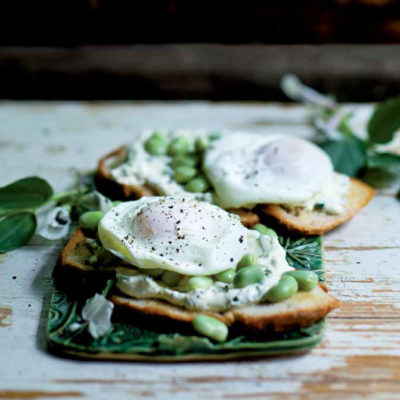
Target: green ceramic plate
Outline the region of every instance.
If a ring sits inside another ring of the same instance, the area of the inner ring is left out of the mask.
[[[238,335],[221,344],[215,343],[207,338],[173,333],[162,333],[126,323],[114,322],[112,328],[108,334],[94,341],[87,332],[80,315],[80,311],[86,299],[72,300],[62,291],[56,288],[53,293],[51,301],[47,327],[48,342],[51,350],[84,358],[172,361],[226,359],[230,359],[250,357],[262,357],[306,352],[319,343],[323,339],[325,320],[315,323],[309,327],[257,337],[251,339]],[[281,244],[286,248],[288,263],[298,269],[309,269],[317,273],[321,281],[325,280],[323,268],[322,249],[322,237],[312,237],[310,238],[280,238]]]

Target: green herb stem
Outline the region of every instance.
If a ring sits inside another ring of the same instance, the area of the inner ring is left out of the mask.
[[[79,194],[81,194],[81,192],[79,189],[75,189],[73,190],[67,191],[53,195],[48,202],[49,203],[54,201],[57,202],[61,202],[63,201]]]

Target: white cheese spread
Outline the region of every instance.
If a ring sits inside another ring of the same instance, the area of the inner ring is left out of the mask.
[[[261,235],[256,231],[249,231],[248,242],[249,246],[248,250],[258,255],[257,265],[263,269],[266,277],[259,283],[249,285],[243,288],[234,288],[233,285],[217,281],[208,289],[198,289],[187,292],[168,287],[156,279],[128,268],[118,268],[117,273],[117,281],[116,285],[121,292],[138,299],[159,299],[175,305],[181,306],[187,309],[222,312],[228,310],[233,307],[260,302],[264,294],[272,287],[277,284],[283,273],[292,269],[286,261],[285,252],[276,237]]]

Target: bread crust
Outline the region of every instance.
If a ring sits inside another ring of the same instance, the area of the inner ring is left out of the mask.
[[[375,194],[375,190],[364,182],[354,178],[350,178],[350,186],[343,213],[337,215],[333,214],[329,214],[322,211],[311,211],[303,209],[298,209],[292,210],[276,204],[265,204],[260,207],[260,212],[265,214],[271,217],[287,229],[306,236],[313,235],[321,235],[331,230],[349,220],[364,207],[365,207]]]
[[[327,293],[326,285],[322,285],[309,292],[298,292],[290,299],[277,303],[256,304],[249,306],[235,308],[223,313],[207,312],[200,311],[222,321],[228,325],[239,325],[245,329],[259,331],[271,330],[276,331],[288,330],[301,326],[308,326],[324,317],[332,310],[338,307],[339,303],[337,299]],[[155,299],[135,299],[118,293],[110,296],[110,300],[118,307],[131,311],[133,315],[137,313],[157,318],[167,318],[179,322],[190,323],[198,312],[190,310]],[[85,259],[88,255],[85,244],[86,238],[82,230],[78,229],[73,235],[61,254],[58,268],[63,270],[61,275],[64,281],[68,281],[67,277],[68,271],[75,277],[78,270],[80,274],[88,282],[92,276],[98,278],[99,275],[110,273],[109,268],[99,269],[85,264]]]
[[[116,182],[112,177],[110,171],[110,166],[120,164],[126,160],[128,153],[127,146],[122,146],[112,151],[101,158],[98,163],[95,179],[96,181],[96,185],[100,191],[109,197],[115,199],[123,199],[121,200],[136,199],[145,196],[151,196],[156,193],[150,188],[140,185],[129,185]]]

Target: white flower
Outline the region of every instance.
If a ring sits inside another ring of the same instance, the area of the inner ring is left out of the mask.
[[[298,77],[292,74],[287,74],[282,77],[280,84],[281,89],[287,96],[293,100],[309,103],[320,106],[328,108],[333,108],[336,106],[336,102],[332,99],[303,84],[298,78]]]
[[[69,227],[71,222],[69,214],[69,209],[65,207],[55,207],[53,205],[44,207],[36,211],[36,215],[38,223],[37,234],[49,240],[57,240],[62,238],[67,235],[69,231]]]
[[[95,296],[87,300],[85,305],[82,310],[82,316],[85,321],[88,322],[88,330],[92,337],[96,339],[102,336],[110,330],[112,325],[111,322],[111,317],[114,306],[114,304],[107,300],[103,295],[99,294],[95,294]]]

